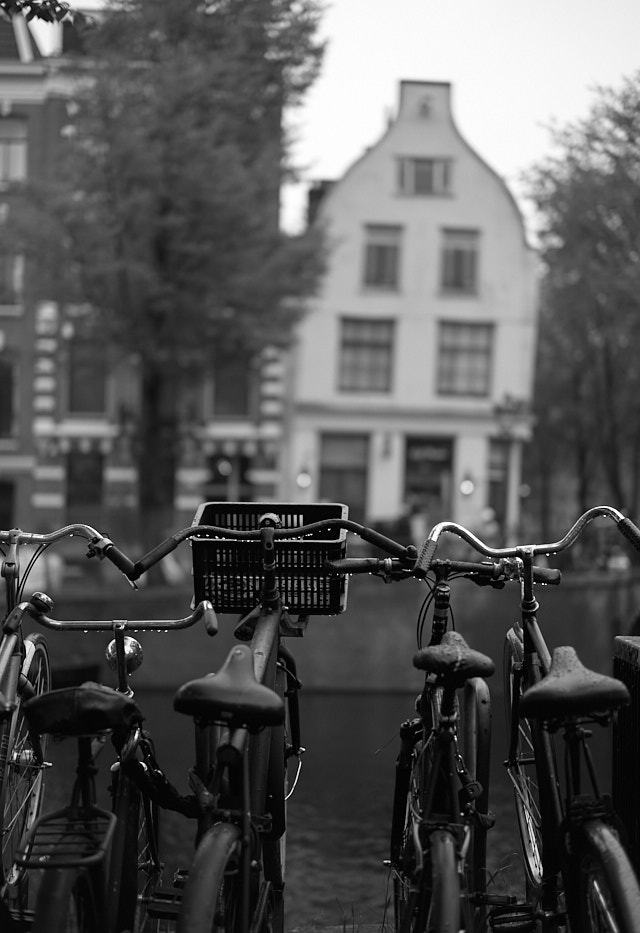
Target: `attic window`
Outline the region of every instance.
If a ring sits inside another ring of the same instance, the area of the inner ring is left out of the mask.
[[[439,195],[450,194],[451,188],[452,160],[447,158],[415,158],[403,157],[398,160],[398,187],[400,192],[405,195]]]
[[[432,108],[432,102],[431,97],[425,95],[420,101],[418,107],[418,114],[421,119],[427,119],[431,116]]]

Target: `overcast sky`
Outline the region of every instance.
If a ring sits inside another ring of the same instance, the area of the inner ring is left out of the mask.
[[[595,86],[619,86],[622,78],[640,72],[640,0],[439,0],[327,0],[322,29],[328,43],[321,75],[294,119],[297,141],[293,154],[304,169],[304,179],[337,178],[383,133],[388,115],[396,112],[400,80],[450,81],[454,119],[464,138],[504,178],[522,204],[518,183],[519,174],[550,150],[548,126],[554,121],[565,124],[587,116]],[[303,218],[306,184],[287,190],[283,197],[283,222],[288,229],[297,229]]]
[[[464,138],[505,180],[523,206],[518,175],[550,149],[548,126],[554,121],[564,125],[587,115],[595,86],[619,86],[621,79],[640,71],[640,0],[397,0],[326,0],[321,32],[328,42],[321,76],[309,93],[303,107],[294,114],[296,142],[294,157],[303,170],[303,184],[285,190],[282,201],[283,224],[292,231],[303,223],[307,187],[311,179],[338,179],[365,149],[381,137],[389,115],[396,113],[400,80],[445,81],[451,83],[454,119]],[[100,6],[99,0],[71,0],[74,7]]]

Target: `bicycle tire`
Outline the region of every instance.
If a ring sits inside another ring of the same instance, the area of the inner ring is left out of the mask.
[[[612,826],[600,819],[586,821],[580,828],[572,844],[573,853],[571,857],[578,895],[578,922],[572,929],[576,933],[636,933],[640,914],[640,890],[637,878],[625,850]]]
[[[40,811],[44,788],[44,766],[37,764],[30,734],[22,709],[22,700],[19,692],[16,707],[10,718],[0,726],[0,812],[2,816],[2,849],[1,856],[3,879],[7,886],[7,898],[11,906],[27,907],[26,869],[15,866],[15,857],[24,836],[34,823]],[[24,658],[20,671],[28,680],[36,695],[46,692],[51,688],[51,669],[46,640],[40,633],[26,635],[24,642]],[[47,736],[40,736],[40,747],[43,757],[46,750]]]
[[[453,834],[444,828],[430,833],[431,894],[426,927],[426,933],[456,933],[465,929],[461,916],[461,885],[457,865],[456,843]]]
[[[472,678],[465,685],[462,703],[460,705],[460,724],[458,729],[463,759],[471,779],[479,783],[483,789],[475,801],[475,808],[478,814],[486,817],[489,813],[490,768],[491,760],[491,705],[489,687],[483,678]],[[486,845],[487,829],[479,826],[472,826],[471,858],[467,859],[467,876],[469,890],[476,893],[484,893],[486,886],[487,867],[486,862]]]
[[[507,632],[504,644],[503,667],[506,739],[511,753],[512,729],[516,729],[514,755],[506,765],[513,788],[517,823],[524,865],[527,896],[536,900],[542,883],[542,847],[540,803],[531,724],[528,720],[519,719],[516,707],[523,692],[521,678],[523,659],[523,644],[518,634],[513,628]]]
[[[271,813],[272,823],[271,831],[262,837],[263,860],[265,880],[272,885],[274,900],[271,922],[271,933],[283,933],[285,912],[284,893],[286,866],[286,829],[288,778],[287,763],[286,759],[289,730],[288,715],[286,715],[284,725],[271,728],[266,806],[267,811]],[[273,689],[284,699],[287,679],[285,671],[278,666]],[[288,713],[288,705],[285,701],[285,709]]]
[[[239,882],[238,877],[238,867],[241,845],[241,830],[239,826],[229,823],[218,823],[211,828],[202,839],[196,851],[184,888],[178,924],[178,933],[231,933],[234,929]]]
[[[451,931],[469,931],[473,929],[471,905],[463,906],[463,893],[454,833],[444,828],[432,832],[426,845],[421,820],[421,802],[423,790],[429,778],[431,763],[430,743],[427,738],[430,732],[430,723],[438,717],[442,693],[441,688],[437,687],[423,693],[422,706],[423,725],[421,738],[416,741],[413,749],[405,815],[405,825],[398,863],[394,867],[393,885],[395,928],[398,933],[447,933]]]
[[[116,922],[115,930],[144,930],[152,933],[154,927],[150,920],[147,925],[147,905],[153,891],[160,880],[162,869],[159,853],[159,838],[158,807],[143,795],[137,785],[127,776],[118,771],[115,778],[113,810],[116,817],[116,826],[112,843],[108,887],[108,910]]]
[[[99,933],[103,933],[106,929],[104,912],[101,908],[100,901],[96,886],[99,882],[97,873],[78,868],[47,869],[43,874],[38,893],[34,918],[30,933]]]

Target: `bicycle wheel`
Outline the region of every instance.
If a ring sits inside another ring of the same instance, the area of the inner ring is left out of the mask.
[[[481,678],[473,678],[465,684],[463,698],[460,704],[459,745],[470,779],[481,787],[473,786],[475,810],[480,819],[469,823],[466,830],[470,835],[470,842],[464,864],[464,894],[466,917],[476,917],[476,924],[479,929],[483,928],[485,909],[482,903],[482,896],[486,893],[487,873],[487,830],[490,823],[489,802],[491,744],[491,705],[488,684]],[[468,919],[465,929],[471,926]]]
[[[239,867],[241,848],[241,830],[236,824],[220,823],[213,826],[201,840],[190,868],[184,890],[178,925],[178,933],[231,933],[235,928],[239,907]]]
[[[637,931],[640,914],[640,891],[635,873],[615,831],[611,826],[600,820],[590,820],[583,824],[572,847],[575,851],[572,861],[573,871],[578,893],[577,920],[571,927],[573,933],[633,933]]]
[[[473,921],[463,904],[461,882],[459,873],[455,838],[449,830],[441,829],[431,833],[427,844],[422,868],[415,872],[410,880],[408,876],[398,878],[399,886],[396,890],[396,930],[400,933],[454,933],[474,931]]]
[[[44,871],[38,894],[34,920],[30,933],[95,933],[102,933],[106,930],[104,912],[100,908],[100,899],[94,886],[98,881],[97,875],[75,868],[61,868]]]
[[[518,713],[519,699],[522,693],[523,643],[515,629],[509,629],[505,640],[503,661],[505,721],[509,754],[507,765],[508,774],[513,786],[516,815],[525,869],[527,892],[529,896],[535,896],[539,891],[542,881],[542,848],[540,804],[531,725],[527,720],[520,719]]]
[[[431,892],[426,928],[426,933],[448,933],[471,929],[462,925],[461,912],[461,886],[457,866],[456,844],[452,832],[442,829],[431,833],[429,850],[430,854]]]
[[[284,929],[284,894],[286,859],[286,824],[288,781],[287,762],[286,758],[289,732],[288,713],[288,705],[286,702],[287,717],[283,726],[271,727],[267,789],[266,810],[271,814],[272,824],[271,832],[263,835],[262,843],[264,872],[265,880],[271,884],[273,893],[273,902],[269,926],[272,933],[281,933]],[[278,666],[274,687],[280,696],[284,697],[286,686],[286,672]]]
[[[8,885],[7,896],[12,906],[26,906],[27,895],[25,869],[16,867],[14,860],[22,838],[36,820],[40,809],[44,787],[44,767],[37,757],[22,709],[20,693],[17,705],[10,719],[0,725],[0,812],[2,816],[2,869],[4,882]],[[49,690],[51,685],[50,663],[46,642],[40,633],[26,635],[24,642],[24,658],[21,670],[29,685],[29,695],[38,695]],[[39,740],[42,756],[46,751],[47,736],[41,736]]]
[[[153,891],[160,880],[162,871],[158,848],[158,810],[155,804],[143,795],[135,783],[119,771],[115,781],[113,810],[117,820],[112,845],[108,887],[110,916],[116,918],[116,930],[138,930],[150,933],[155,929],[153,921],[147,919],[147,905]]]

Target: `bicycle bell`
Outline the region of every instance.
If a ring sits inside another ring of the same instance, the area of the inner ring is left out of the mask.
[[[131,636],[125,635],[123,640],[124,644],[124,658],[126,670],[129,675],[140,667],[143,659],[143,651],[140,642],[135,638]],[[105,655],[108,666],[113,671],[117,671],[117,652],[116,639],[113,639],[106,648]]]

